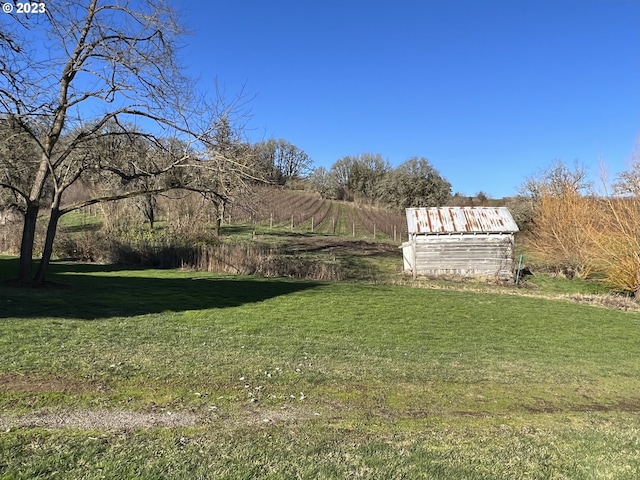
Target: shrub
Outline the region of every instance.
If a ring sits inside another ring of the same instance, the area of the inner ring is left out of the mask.
[[[591,226],[597,216],[597,210],[598,204],[591,198],[583,196],[576,192],[565,192],[561,194],[555,194],[544,192],[536,200],[533,228],[528,235],[528,246],[541,263],[554,266],[569,277],[575,276],[586,279],[593,270],[594,264],[591,233]]]
[[[585,171],[576,166],[573,171],[559,162],[540,179],[528,181],[527,187],[533,207],[533,227],[526,237],[526,244],[534,256],[543,263],[550,265],[570,276],[586,277],[595,272],[614,289],[640,296],[640,160],[636,160],[629,171],[619,175],[613,192],[609,192],[604,173],[602,177],[603,195],[586,194]]]
[[[591,229],[590,233],[591,241],[590,246],[597,269],[603,273],[606,282],[615,289],[625,292],[633,293],[636,297],[640,297],[640,196],[624,198],[609,198],[602,200],[603,224],[597,229]]]

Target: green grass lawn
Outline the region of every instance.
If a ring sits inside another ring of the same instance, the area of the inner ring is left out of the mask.
[[[350,283],[326,283],[213,275],[186,271],[130,270],[117,267],[56,263],[50,278],[56,286],[30,291],[0,283],[0,478],[217,478],[244,479],[248,478],[619,479],[637,479],[640,466],[640,314],[556,300],[478,292]],[[0,259],[0,280],[10,278],[17,267],[14,259]]]

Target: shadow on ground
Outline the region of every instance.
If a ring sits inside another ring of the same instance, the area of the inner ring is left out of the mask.
[[[50,284],[44,288],[23,288],[14,286],[9,280],[14,277],[17,270],[17,259],[0,259],[0,318],[71,318],[87,320],[139,315],[169,311],[177,312],[182,311],[233,307],[254,303],[292,293],[318,287],[318,282],[208,275],[186,272],[176,274],[158,270],[139,270],[111,265],[53,263],[48,277]]]

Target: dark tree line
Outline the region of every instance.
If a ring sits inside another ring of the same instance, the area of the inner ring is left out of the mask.
[[[395,168],[391,167],[390,163],[379,154],[363,154],[356,156],[347,156],[335,162],[329,170],[322,167],[315,170],[309,178],[314,188],[325,197],[346,200],[353,200],[384,204],[392,208],[403,209],[408,207],[439,206],[446,204],[451,197],[451,185],[431,164],[427,159],[415,157],[409,159]]]
[[[293,180],[307,177],[313,169],[313,161],[303,150],[283,139],[271,139],[269,140],[260,142],[252,146],[252,150],[258,166],[262,171],[266,178],[273,183],[280,185],[285,185]]]

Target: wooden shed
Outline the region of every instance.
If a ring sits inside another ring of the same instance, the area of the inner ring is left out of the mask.
[[[422,275],[436,276],[447,275],[478,277],[506,280],[513,278],[514,266],[514,234],[519,230],[507,207],[436,207],[434,208],[410,208],[406,210],[409,239],[402,246],[405,272],[411,272],[413,276]]]

